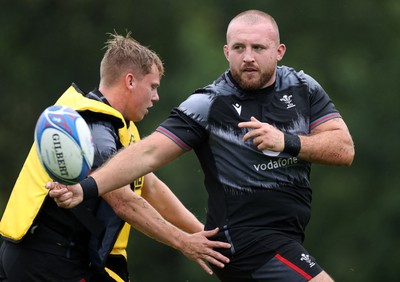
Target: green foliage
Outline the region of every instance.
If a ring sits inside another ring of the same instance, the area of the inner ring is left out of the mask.
[[[103,53],[102,47],[108,32],[124,33],[129,29],[141,43],[158,52],[165,62],[166,74],[159,91],[161,100],[153,109],[150,116],[138,125],[143,135],[148,135],[167,116],[171,108],[177,105],[195,89],[209,83],[228,67],[222,52],[226,27],[231,17],[243,10],[255,8],[270,12],[276,19],[280,27],[282,42],[286,44],[288,50],[282,63],[303,70],[316,78],[328,92],[348,124],[356,145],[356,160],[351,168],[338,168],[315,166],[312,175],[314,194],[313,214],[307,234],[306,245],[324,268],[338,281],[395,281],[400,275],[398,268],[400,249],[397,239],[400,233],[400,194],[397,190],[399,181],[399,99],[397,84],[399,78],[400,22],[400,4],[399,0],[300,1],[256,0],[252,1],[224,0],[182,1],[136,1],[73,0],[63,1],[37,0],[0,1],[0,84],[2,88],[0,121],[0,188],[0,212],[4,209],[9,194],[33,140],[33,129],[37,118],[42,110],[53,103],[73,81],[87,91],[97,86],[99,62]],[[134,281],[217,281],[216,277],[208,277],[199,266],[176,251],[133,231],[129,247],[129,263]],[[207,196],[203,186],[203,176],[195,157],[193,152],[160,170],[158,174],[200,219],[204,220]]]

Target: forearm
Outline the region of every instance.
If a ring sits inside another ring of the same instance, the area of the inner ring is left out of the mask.
[[[143,140],[133,144],[121,150],[113,157],[91,175],[96,180],[99,195],[102,195],[108,192],[131,183],[135,179],[154,171],[171,161],[183,153],[183,150],[167,137],[159,133],[155,132]]]
[[[168,186],[151,173],[152,174],[146,175],[145,182],[144,180],[145,185],[142,190],[142,197],[146,199],[163,217],[174,225],[183,230],[189,233],[193,233],[198,232],[204,230],[204,226],[183,204],[173,193],[168,187]]]
[[[184,241],[188,235],[171,224],[162,217],[146,200],[132,192],[128,186],[125,187],[106,194],[103,197],[113,208],[117,215],[123,220],[139,231],[151,238],[179,250],[182,250]]]
[[[165,220],[146,200],[132,191],[128,185],[122,188],[103,195],[103,197],[109,204],[120,218],[128,223],[133,227],[149,237],[171,247],[181,251],[184,255],[200,264],[204,270],[211,274],[212,272],[208,265],[205,263],[206,261],[219,267],[223,267],[225,263],[229,262],[229,259],[213,249],[230,248],[229,244],[222,242],[208,240],[208,238],[216,235],[219,229],[198,232],[194,234],[189,234],[181,230]]]
[[[334,123],[339,123],[341,126],[336,129],[323,131],[318,131],[312,132],[312,134],[308,136],[300,136],[301,148],[300,152],[298,156],[300,158],[315,163],[334,165],[343,165],[350,166],[353,160],[355,152],[354,149],[354,145],[350,134],[341,119],[336,119]]]
[[[182,251],[184,242],[185,242],[187,235],[186,233],[180,230],[167,221],[153,208],[147,203],[143,202],[143,206],[137,213],[139,219],[134,221],[130,220],[129,211],[126,217],[121,217],[123,219],[136,229],[151,238],[164,244],[174,248],[178,250]],[[144,199],[140,199],[140,201],[144,201]],[[133,209],[128,209],[131,211]]]
[[[165,218],[167,220],[179,228],[189,233],[195,233],[204,230],[204,226],[180,201],[176,201],[176,204],[170,208],[165,209],[160,211],[160,212]]]
[[[92,173],[91,175],[95,180],[97,184],[99,195],[102,195],[108,192],[118,188],[126,185],[132,182],[139,177],[146,174],[150,169],[150,168],[138,164],[142,162],[133,161],[135,160],[129,156],[136,154],[136,147],[130,146],[126,148],[121,150],[101,167]]]
[[[284,152],[308,161],[317,163],[335,165],[351,165],[354,157],[354,145],[351,136],[345,123],[341,118],[334,118],[323,123],[312,129],[310,135],[294,136],[287,134],[267,123],[262,123],[253,117],[249,122],[243,122],[239,123],[239,128],[249,128],[250,130],[244,135],[243,139],[244,143],[251,139],[253,143],[260,150],[270,150],[276,152]]]

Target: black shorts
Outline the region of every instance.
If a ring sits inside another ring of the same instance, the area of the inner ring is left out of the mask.
[[[264,281],[273,282],[304,282],[308,281],[317,275],[322,272],[322,268],[317,264],[315,260],[298,241],[286,237],[272,236],[277,239],[275,240],[268,239],[268,248],[265,248],[264,256],[257,255],[257,262],[249,256],[248,260],[254,262],[254,269],[242,271],[233,265],[226,264],[225,268],[221,269],[216,267],[212,267],[215,273],[221,281],[228,282],[250,282],[255,281],[260,282]]]
[[[73,282],[88,281],[89,273],[88,261],[78,257],[72,258],[68,258],[61,256],[24,247],[20,244],[16,244],[6,241],[4,241],[0,249],[0,281],[19,281],[30,282],[35,281],[39,282],[48,281]]]

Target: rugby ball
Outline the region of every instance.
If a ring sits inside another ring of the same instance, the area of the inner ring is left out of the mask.
[[[87,176],[92,168],[94,156],[94,148],[90,129],[85,121],[78,112],[71,108],[64,106],[57,105],[46,108],[40,116],[36,124],[34,136],[37,152],[41,163],[46,171],[53,180],[65,184],[73,184],[79,182]]]

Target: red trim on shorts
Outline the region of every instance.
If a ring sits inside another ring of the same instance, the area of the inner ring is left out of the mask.
[[[275,257],[286,265],[288,266],[297,272],[304,277],[308,281],[312,279],[312,276],[311,276],[303,270],[291,262],[280,255],[281,254],[276,254]]]

